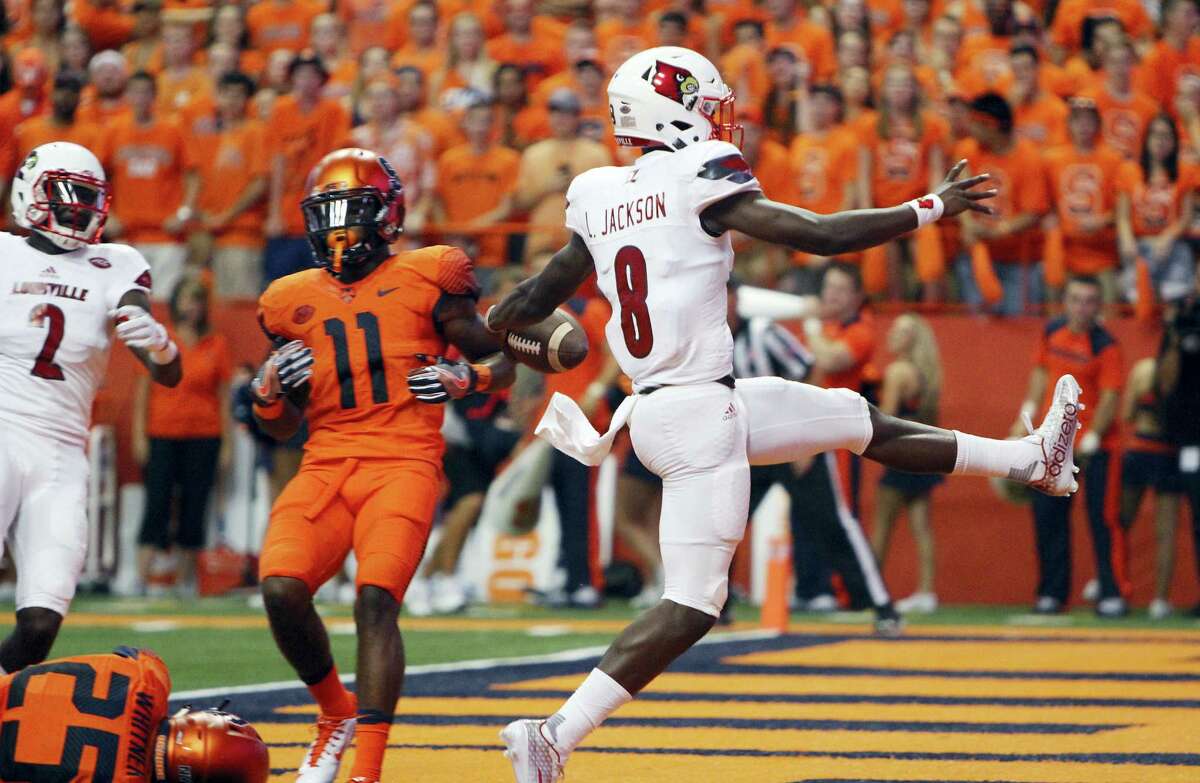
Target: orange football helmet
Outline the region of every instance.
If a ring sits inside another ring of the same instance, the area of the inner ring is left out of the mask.
[[[373,257],[402,233],[405,207],[402,183],[387,160],[368,149],[344,148],[329,153],[311,170],[306,185],[307,197],[301,202],[308,238],[317,262],[326,267],[337,277],[344,267],[358,265]]]
[[[255,729],[243,719],[217,709],[195,711],[185,707],[170,718],[162,734],[158,736],[155,752],[155,779],[161,783],[266,783],[270,773],[268,748]]]

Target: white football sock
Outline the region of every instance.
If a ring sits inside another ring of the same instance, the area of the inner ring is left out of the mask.
[[[1037,481],[1045,472],[1044,457],[1041,447],[1024,439],[1003,440],[980,437],[953,430],[958,449],[953,474],[997,477],[1024,482]]]
[[[607,717],[620,707],[632,700],[632,696],[618,683],[603,671],[595,668],[580,686],[554,715],[547,719],[544,731],[564,759],[587,735],[600,726]]]

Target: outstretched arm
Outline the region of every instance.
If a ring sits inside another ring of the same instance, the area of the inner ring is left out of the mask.
[[[990,175],[982,174],[959,181],[958,177],[967,162],[963,159],[953,167],[935,193],[942,203],[942,213],[936,215],[934,199],[921,199],[890,208],[854,210],[825,215],[769,200],[760,191],[738,194],[710,206],[701,216],[702,224],[714,236],[733,229],[758,239],[791,247],[796,250],[823,256],[829,256],[858,251],[890,241],[918,228],[926,222],[971,210],[988,214],[993,211],[979,201],[993,197],[997,191],[973,189],[988,179]]]
[[[150,315],[151,306],[148,295],[142,290],[134,289],[125,293],[118,302],[118,307],[112,314],[117,322],[116,335],[130,350],[147,369],[153,382],[168,387],[175,387],[182,378],[182,363],[176,346],[170,339],[165,328]]]
[[[550,316],[557,307],[569,298],[594,270],[593,260],[585,243],[577,234],[572,234],[570,241],[556,253],[543,271],[521,283],[498,304],[488,311],[486,325],[489,330],[498,332],[537,323]]]

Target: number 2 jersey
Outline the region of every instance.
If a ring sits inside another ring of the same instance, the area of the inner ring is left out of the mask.
[[[277,344],[298,339],[312,349],[314,359],[309,400],[305,411],[309,429],[305,462],[354,458],[414,458],[440,464],[444,443],[440,433],[443,417],[442,407],[418,403],[408,391],[406,373],[424,364],[415,355],[442,356],[448,344],[434,321],[439,302],[447,295],[477,297],[478,290],[470,260],[461,250],[447,246],[434,246],[396,254],[360,281],[345,284],[323,269],[305,270],[274,281],[259,299],[259,317],[262,327]]]
[[[155,779],[152,763],[154,747],[163,720],[167,717],[170,679],[166,665],[152,652],[122,647],[110,654],[88,655],[49,661],[0,678],[0,781],[7,783],[39,783],[44,780],[66,783],[149,783]]]
[[[606,329],[608,343],[623,372],[632,379],[635,389],[713,381],[732,373],[733,342],[727,323],[727,282],[733,266],[733,250],[728,232],[716,237],[701,227],[700,214],[711,205],[739,193],[762,190],[737,147],[725,141],[705,141],[675,152],[655,151],[644,154],[632,166],[595,168],[576,177],[567,192],[566,226],[584,240],[594,260],[598,286],[614,310]]]
[[[112,334],[109,315],[127,291],[136,290],[150,291],[151,279],[148,265],[139,252],[126,245],[98,244],[55,255],[32,248],[22,237],[0,231],[0,341],[0,426],[43,434],[63,442],[82,446],[86,442],[93,401],[105,370]]]

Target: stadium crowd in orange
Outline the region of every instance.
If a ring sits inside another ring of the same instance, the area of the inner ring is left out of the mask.
[[[535,270],[566,236],[562,223],[567,184],[584,169],[630,159],[612,140],[605,87],[614,68],[633,52],[656,45],[691,46],[716,62],[737,96],[745,153],[768,196],[819,211],[895,204],[927,192],[959,156],[996,178],[998,215],[927,227],[890,246],[854,256],[874,297],[958,301],[1014,313],[1039,306],[1069,273],[1097,274],[1109,300],[1170,299],[1191,289],[1200,224],[1193,193],[1200,184],[1200,11],[1195,0],[914,0],[266,0],[238,3],[166,0],[5,0],[0,106],[0,163],[6,183],[31,148],[57,138],[93,147],[106,166],[115,193],[107,237],[143,248],[161,284],[197,268],[208,270],[218,297],[255,297],[269,280],[309,264],[299,203],[307,171],[325,153],[340,146],[367,146],[388,158],[404,182],[408,208],[405,247],[446,241],[463,246],[483,273],[508,264]],[[826,260],[739,241],[739,267],[749,281],[803,291]]]

